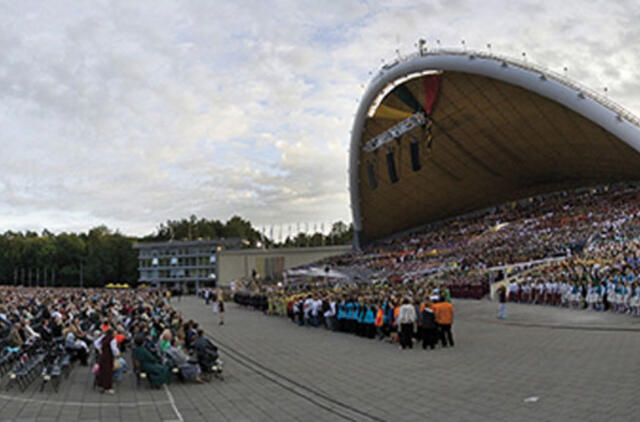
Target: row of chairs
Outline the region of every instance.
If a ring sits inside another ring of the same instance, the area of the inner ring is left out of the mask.
[[[20,354],[20,348],[15,348],[10,346],[4,345],[1,350],[2,350],[0,357],[0,376],[4,376],[14,364],[18,358]]]
[[[72,357],[59,340],[53,344],[45,344],[40,342],[26,345],[21,348],[6,347],[0,359],[0,374],[3,376],[8,373],[8,381],[5,388],[7,392],[17,385],[24,392],[37,378],[41,378],[40,391],[44,391],[45,386],[49,383],[53,384],[54,391],[58,391],[62,375],[67,379],[70,375],[72,364]]]
[[[17,362],[14,367],[9,373],[9,381],[6,386],[6,391],[9,391],[16,384],[22,392],[36,379],[39,373],[39,369],[43,366],[47,353],[39,349],[30,355],[25,352],[21,354],[20,358]]]
[[[42,393],[48,383],[51,383],[55,392],[58,392],[59,387],[62,377],[68,378],[71,371],[71,362],[72,364],[71,356],[63,347],[58,346],[48,355],[46,364],[45,363],[41,373],[42,379],[40,390]]]

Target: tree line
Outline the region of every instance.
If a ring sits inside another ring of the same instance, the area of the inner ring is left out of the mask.
[[[192,217],[178,220],[170,220],[159,225],[152,234],[138,238],[126,235],[103,226],[95,227],[87,232],[54,234],[46,230],[41,233],[31,231],[21,232],[8,231],[0,235],[0,283],[12,285],[43,286],[77,286],[96,287],[111,283],[128,283],[135,286],[138,276],[137,252],[132,246],[138,242],[181,240],[204,240],[220,238],[241,238],[246,240],[245,247],[301,247],[346,244],[351,242],[353,228],[342,222],[335,222],[329,235],[318,233],[311,234],[299,233],[294,237],[287,237],[283,242],[276,242],[266,234],[258,231],[247,221],[235,215],[226,222]]]

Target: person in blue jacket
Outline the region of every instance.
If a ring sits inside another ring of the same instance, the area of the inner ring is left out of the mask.
[[[347,332],[352,333],[354,332],[354,320],[355,306],[354,302],[352,298],[349,298],[346,303],[345,306],[345,317],[347,329]]]
[[[365,311],[363,312],[364,316],[363,318],[364,336],[371,339],[375,338],[375,325],[374,327],[376,309],[374,305],[369,301],[365,304]]]
[[[390,335],[394,330],[394,310],[395,312],[394,299],[390,298],[386,301],[385,308],[384,321],[384,325],[385,335]]]
[[[341,299],[338,304],[337,308],[337,323],[338,331],[345,331],[345,302],[344,297],[341,297]]]
[[[353,316],[353,321],[354,321],[353,325],[355,326],[355,333],[358,337],[362,335],[362,311],[363,309],[362,298],[359,297],[357,303],[356,301],[355,310]]]

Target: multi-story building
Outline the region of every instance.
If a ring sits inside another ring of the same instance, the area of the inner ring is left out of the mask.
[[[138,266],[140,275],[139,283],[146,283],[157,287],[162,286],[173,287],[179,285],[185,290],[192,291],[207,286],[211,287],[216,285],[218,273],[218,254],[224,249],[239,249],[243,247],[243,240],[238,238],[228,239],[185,241],[151,242],[138,243],[133,247],[139,251]]]

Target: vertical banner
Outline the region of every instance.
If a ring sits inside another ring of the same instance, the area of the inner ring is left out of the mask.
[[[425,99],[425,109],[427,116],[431,115],[436,101],[438,97],[441,81],[441,74],[433,75],[424,77]]]

